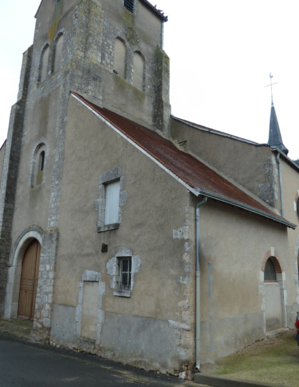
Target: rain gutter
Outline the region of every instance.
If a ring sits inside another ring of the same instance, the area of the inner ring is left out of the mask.
[[[245,204],[226,197],[216,194],[212,192],[199,189],[197,189],[197,196],[202,195],[212,199],[226,203],[245,210],[256,214],[267,218],[274,221],[282,224],[290,228],[295,229],[296,229],[296,225],[278,216],[276,216],[248,205]]]

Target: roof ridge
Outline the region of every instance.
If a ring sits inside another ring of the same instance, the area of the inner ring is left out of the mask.
[[[187,124],[188,125],[197,129],[213,133],[214,134],[227,137],[233,139],[235,139],[239,141],[248,143],[254,145],[262,146],[269,145],[267,144],[262,144],[237,136],[224,132],[214,129],[198,124],[194,123],[184,119],[182,119],[173,115],[172,114],[172,118],[179,121]]]

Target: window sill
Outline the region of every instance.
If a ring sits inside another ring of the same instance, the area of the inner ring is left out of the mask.
[[[114,296],[129,298],[131,297],[131,290],[121,290],[119,289],[114,291]]]
[[[98,233],[114,230],[119,229],[120,223],[117,223],[113,224],[101,226],[97,226],[99,227],[97,229]]]

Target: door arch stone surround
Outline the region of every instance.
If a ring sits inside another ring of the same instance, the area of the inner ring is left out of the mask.
[[[6,289],[5,311],[4,316],[6,318],[17,318],[18,304],[20,302],[14,300],[19,300],[20,283],[22,267],[22,262],[24,254],[26,250],[29,245],[33,240],[37,240],[42,247],[43,231],[39,226],[32,226],[23,230],[16,240],[11,254],[9,264],[8,279]]]
[[[280,295],[281,309],[282,315],[281,317],[282,327],[287,327],[287,313],[286,309],[287,301],[287,292],[285,289],[285,272],[282,265],[280,257],[274,247],[271,247],[269,251],[265,255],[263,259],[260,274],[260,291],[262,298],[262,305],[261,305],[263,313],[264,321],[264,334],[268,333],[267,332],[267,327],[266,304],[266,293],[265,288],[268,284],[265,285],[264,274],[266,264],[267,260],[271,257],[275,257],[277,261],[275,265],[277,280],[280,290]]]

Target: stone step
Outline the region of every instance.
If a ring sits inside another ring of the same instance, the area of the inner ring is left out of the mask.
[[[289,330],[289,328],[280,328],[272,331],[270,331],[266,333],[266,337],[269,339],[280,336],[288,332]]]
[[[22,340],[29,340],[32,327],[33,324],[32,321],[17,319],[13,319],[9,320],[0,320],[0,335],[5,336],[7,336],[15,338]]]

